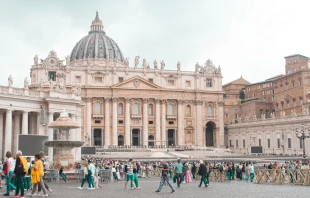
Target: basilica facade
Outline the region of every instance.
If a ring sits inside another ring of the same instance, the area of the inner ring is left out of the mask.
[[[63,106],[81,123],[81,130],[76,139],[85,140],[85,145],[104,146],[224,146],[223,101],[221,66],[216,67],[209,59],[203,64],[193,65],[193,71],[183,71],[179,61],[176,65],[175,70],[167,70],[164,60],[150,62],[137,56],[132,63],[123,54],[117,43],[107,35],[97,12],[95,19],[92,22],[89,33],[75,45],[70,55],[66,56],[64,61],[58,58],[56,51],[51,51],[46,59],[39,59],[36,55],[30,72],[31,82],[29,86],[29,91],[64,94],[76,105]],[[48,105],[45,105],[46,112],[52,112]],[[75,102],[79,100],[68,96],[80,97],[81,103]],[[60,104],[62,99],[58,98]]]

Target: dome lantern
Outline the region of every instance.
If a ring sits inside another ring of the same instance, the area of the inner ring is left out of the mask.
[[[101,20],[99,19],[99,15],[97,10],[96,12],[96,16],[94,20],[92,21],[92,25],[90,26],[91,30],[91,32],[103,32],[103,29],[104,27]]]

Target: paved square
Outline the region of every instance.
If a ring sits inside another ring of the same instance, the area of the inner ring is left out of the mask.
[[[149,179],[139,179],[140,190],[123,190],[125,181],[109,183],[101,183],[102,189],[97,189],[90,191],[86,189],[87,183],[84,184],[84,189],[82,190],[78,189],[79,183],[74,182],[72,183],[48,183],[53,190],[51,197],[64,198],[79,198],[116,197],[128,198],[141,197],[153,198],[154,197],[184,197],[188,198],[207,197],[234,198],[236,197],[241,198],[245,197],[250,198],[268,198],[275,197],[279,198],[286,197],[299,197],[297,198],[309,197],[310,187],[305,186],[287,185],[257,184],[248,183],[245,181],[236,181],[220,183],[218,182],[211,182],[209,188],[198,188],[198,181],[193,181],[192,183],[182,184],[180,188],[177,188],[175,184],[174,185],[176,192],[172,194],[169,187],[164,187],[160,193],[155,192],[159,184],[159,177],[154,177]],[[0,191],[2,196],[5,191],[3,187]]]

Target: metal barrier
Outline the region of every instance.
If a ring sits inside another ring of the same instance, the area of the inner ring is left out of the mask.
[[[82,181],[84,177],[84,170],[82,169],[76,169],[74,173],[74,177],[78,180],[76,181],[80,183],[81,181],[82,183]]]
[[[310,169],[273,169],[269,170],[263,169],[258,169],[254,171],[256,175],[253,181],[254,183],[258,184],[267,183],[282,184],[286,184],[293,183],[297,185],[299,185],[310,186]]]
[[[48,182],[59,182],[59,171],[56,169],[50,169],[45,171],[44,178],[48,180]]]
[[[99,171],[99,175],[101,183],[102,182],[111,182],[112,173],[110,169],[103,169]]]

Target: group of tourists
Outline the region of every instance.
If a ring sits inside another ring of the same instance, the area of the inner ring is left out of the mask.
[[[29,157],[26,158],[22,156],[22,151],[18,150],[14,156],[10,151],[6,151],[6,159],[1,167],[1,178],[5,178],[6,182],[6,193],[2,196],[8,196],[12,195],[19,198],[24,198],[24,194],[25,190],[32,191],[27,195],[32,196],[41,196],[41,190],[43,190],[42,196],[48,196],[53,191],[49,187],[44,181],[44,167],[46,160],[43,151],[33,156],[35,160],[31,161]],[[0,182],[1,185],[1,179]]]

